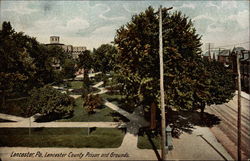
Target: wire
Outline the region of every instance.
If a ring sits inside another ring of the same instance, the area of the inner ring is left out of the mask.
[[[246,42],[244,42],[236,44],[227,45],[221,46],[210,48],[211,49],[216,49],[226,47],[239,45],[244,44],[250,43],[250,41]]]

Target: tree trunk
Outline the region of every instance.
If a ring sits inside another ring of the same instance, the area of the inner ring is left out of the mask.
[[[206,103],[201,103],[201,118],[205,117],[204,116],[205,104]]]
[[[157,108],[155,103],[154,101],[151,105],[150,111],[151,109],[151,115],[150,120],[151,118],[150,125],[150,129],[155,129],[156,127],[156,108]]]
[[[88,115],[88,137],[90,132],[89,121],[89,113]]]
[[[3,91],[2,95],[3,93],[2,98],[2,108],[5,108],[6,97]]]

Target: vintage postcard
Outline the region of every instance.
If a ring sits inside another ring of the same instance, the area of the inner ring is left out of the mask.
[[[249,12],[249,0],[178,1],[154,0],[0,0],[0,161],[44,161],[63,160],[68,161],[91,160],[246,160],[250,158],[250,85],[249,71],[250,67]]]

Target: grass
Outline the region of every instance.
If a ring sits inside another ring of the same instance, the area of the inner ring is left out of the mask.
[[[107,122],[111,122],[116,121],[113,116],[116,112],[105,106],[102,106],[102,108],[97,109],[96,113],[90,115],[89,116],[87,112],[83,107],[83,99],[81,98],[77,98],[76,101],[76,106],[74,108],[74,114],[72,118],[59,120],[57,121],[64,122],[88,122],[86,121],[93,122],[100,122],[102,121]]]
[[[18,116],[24,116],[24,112],[26,111],[23,111],[23,107],[25,107],[27,100],[25,99],[21,100],[15,101],[8,102],[10,101],[6,101],[4,108],[2,106],[0,109],[0,113],[2,113]]]
[[[83,82],[81,81],[70,81],[69,84],[70,82],[70,87],[68,87],[74,89],[78,89],[82,88],[82,86]]]
[[[78,89],[82,88],[83,81],[68,81],[63,83],[57,84],[56,85],[56,86],[63,87],[66,89],[70,89],[68,88],[74,89]]]
[[[125,96],[120,94],[114,93],[104,93],[106,94],[101,94],[100,96],[105,99],[113,103],[118,106],[120,106],[118,107],[130,113],[133,113],[134,109],[134,107],[127,103],[126,105],[125,101],[126,103],[125,98]]]
[[[142,134],[144,135],[138,136],[138,142],[137,144],[138,148],[143,149],[153,149],[154,147],[154,146],[158,149],[160,149],[160,136],[155,136],[151,137],[152,142],[151,142],[146,134],[147,133]]]
[[[99,95],[104,99],[108,100],[109,101],[116,104],[117,105],[121,104],[122,103],[122,99],[125,97],[123,95],[117,94],[106,93],[104,94]]]
[[[99,128],[93,129],[89,136],[87,132],[87,128],[35,128],[31,129],[31,135],[29,135],[29,128],[2,128],[0,131],[0,146],[5,147],[68,147],[81,148],[85,147],[94,148],[116,148],[120,146],[122,142],[123,138],[125,134],[121,130],[113,128]]]
[[[101,81],[103,81],[101,79],[99,80],[96,79],[92,77],[91,79],[90,77],[90,83],[92,86],[100,82]]]

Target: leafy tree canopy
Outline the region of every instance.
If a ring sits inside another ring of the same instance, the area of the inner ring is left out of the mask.
[[[49,86],[45,86],[41,88],[35,88],[30,91],[30,97],[28,100],[27,107],[28,108],[24,109],[26,114],[31,115],[38,113],[46,115],[47,114],[56,113],[60,114],[67,115],[71,114],[73,112],[74,98],[71,97],[66,94],[64,94],[57,90]]]
[[[85,51],[81,54],[79,55],[78,64],[77,62],[78,68],[84,68],[86,70],[90,70],[93,66],[93,59],[91,55],[91,52],[88,50]]]
[[[76,68],[76,64],[74,60],[72,59],[66,59],[65,58],[64,63],[62,66],[63,70],[62,69],[62,74],[63,74],[65,78],[74,78],[75,76]]]
[[[93,67],[96,71],[100,71],[104,73],[107,73],[113,70],[115,61],[115,57],[117,54],[117,50],[115,46],[108,44],[102,44],[102,45],[93,51],[93,55],[94,61],[95,62]]]
[[[0,31],[0,76],[1,74],[0,83],[0,91],[2,98],[2,102],[4,102],[6,96],[14,95],[17,93],[27,94],[28,91],[34,87],[40,87],[46,84],[51,83],[63,78],[64,77],[59,77],[59,72],[55,70],[53,66],[57,61],[61,65],[65,64],[65,59],[73,59],[68,53],[64,52],[62,48],[55,46],[48,46],[38,43],[35,38],[30,37],[21,32],[15,32],[10,23],[11,22],[3,22],[2,27]]]
[[[163,45],[164,67],[164,83],[166,103],[167,107],[182,110],[191,110],[195,107],[203,105],[205,103],[219,103],[211,100],[212,91],[210,87],[213,86],[212,81],[213,77],[211,73],[207,68],[201,57],[200,41],[201,37],[197,34],[192,22],[189,18],[178,11],[171,13],[167,12],[166,8],[163,8],[162,12],[163,20]],[[128,96],[136,100],[138,104],[143,104],[145,108],[149,106],[154,102],[159,102],[159,21],[158,12],[151,7],[149,7],[146,11],[133,16],[130,22],[118,29],[115,38],[115,43],[118,48],[118,53],[116,59],[117,68],[116,72],[121,76],[119,80],[123,85],[122,92]],[[219,94],[213,93],[215,98]],[[229,98],[227,94],[225,97]],[[218,78],[216,81],[220,81]]]

